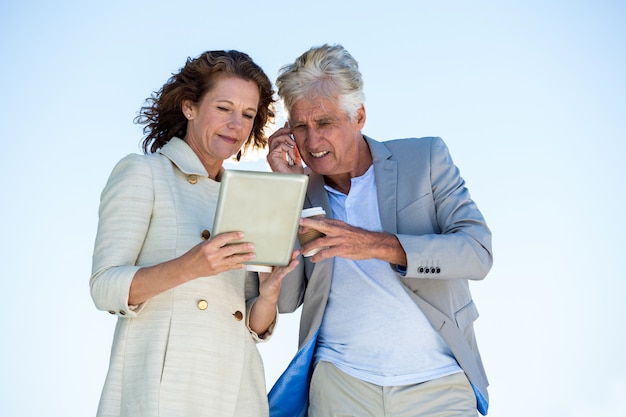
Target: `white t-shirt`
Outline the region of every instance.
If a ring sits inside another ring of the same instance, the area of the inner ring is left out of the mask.
[[[411,299],[397,275],[386,261],[375,259],[356,261],[336,257],[330,294],[318,339],[315,360],[329,361],[349,375],[377,385],[390,386],[419,383],[461,371],[446,343],[433,328],[416,304]],[[353,178],[349,194],[345,195],[327,186],[333,217],[354,226],[373,231],[382,231],[373,165],[362,177]]]

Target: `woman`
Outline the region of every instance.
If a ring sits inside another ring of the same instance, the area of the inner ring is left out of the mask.
[[[296,266],[295,255],[291,264],[259,277],[255,273],[246,272],[244,262],[254,259],[254,249],[249,243],[231,243],[244,237],[237,231],[210,237],[224,160],[249,148],[261,148],[267,144],[263,129],[273,116],[273,91],[268,77],[247,55],[236,51],[211,51],[191,60],[147,101],[136,121],[144,125],[143,155],[129,154],[116,165],[102,194],[90,287],[96,307],[118,316],[109,369],[98,410],[98,416],[262,416],[268,414],[263,367],[255,343],[270,337],[276,318],[276,305],[282,277]]]

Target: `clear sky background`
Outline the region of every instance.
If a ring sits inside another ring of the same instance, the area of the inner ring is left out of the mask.
[[[81,417],[94,415],[107,368],[115,317],[95,309],[88,288],[100,193],[115,163],[128,153],[140,152],[141,127],[131,123],[145,99],[189,58],[211,49],[236,49],[249,53],[274,81],[279,68],[313,45],[341,42],[359,62],[365,81],[367,121],[363,132],[379,140],[416,136],[441,135],[494,233],[495,265],[486,279],[471,285],[481,316],[475,327],[491,384],[491,417],[626,416],[623,396],[626,391],[625,215],[626,87],[626,6],[621,1],[455,1],[387,0],[247,1],[35,1],[3,1],[0,6],[0,128],[1,134],[0,271],[0,417],[45,416]],[[297,348],[298,313],[281,316],[275,339],[259,347],[264,358],[269,389]],[[268,169],[262,159],[238,165],[240,169]]]

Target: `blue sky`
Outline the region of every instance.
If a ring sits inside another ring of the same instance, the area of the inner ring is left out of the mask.
[[[341,42],[359,62],[365,81],[367,120],[363,133],[380,140],[414,136],[442,136],[494,234],[495,265],[486,280],[471,285],[482,318],[476,323],[477,335],[491,383],[491,417],[616,416],[626,412],[621,396],[626,392],[625,331],[624,226],[626,126],[626,6],[617,1],[368,1],[264,2],[188,1],[184,2],[112,1],[92,4],[76,1],[25,1],[0,4],[0,125],[2,129],[0,251],[3,265],[0,286],[4,312],[0,317],[0,416],[93,416],[107,368],[115,318],[94,308],[88,288],[99,195],[114,164],[127,153],[140,152],[141,128],[131,122],[146,98],[187,60],[208,49],[239,49],[251,55],[274,81],[279,68],[313,45]],[[281,316],[275,339],[261,346],[269,388],[296,350],[298,315]],[[248,160],[238,168],[267,169],[263,160]]]

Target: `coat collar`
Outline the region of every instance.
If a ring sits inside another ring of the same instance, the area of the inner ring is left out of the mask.
[[[166,157],[184,173],[188,175],[194,174],[199,176],[208,177],[208,173],[195,153],[187,143],[178,137],[172,137],[158,152]]]

